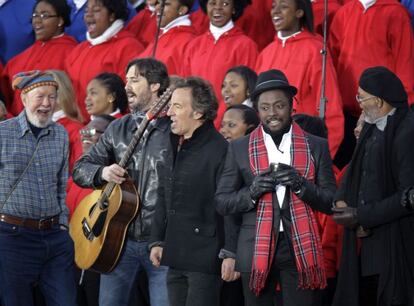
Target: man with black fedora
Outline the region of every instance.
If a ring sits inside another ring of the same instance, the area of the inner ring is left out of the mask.
[[[219,213],[225,215],[241,215],[242,221],[239,227],[236,256],[236,268],[241,274],[246,305],[285,305],[320,305],[321,291],[326,285],[326,279],[320,235],[316,221],[315,211],[330,213],[333,196],[335,192],[335,183],[327,140],[307,134],[292,120],[292,105],[297,89],[290,85],[284,74],[278,70],[270,70],[260,74],[251,98],[262,122],[250,135],[230,143],[222,175],[216,195],[216,206]],[[230,218],[226,218],[226,228],[238,226]]]
[[[405,189],[414,184],[414,157],[412,150],[414,131],[414,118],[408,107],[407,94],[400,79],[387,68],[378,66],[366,69],[361,75],[356,99],[365,115],[365,122],[354,153],[345,177],[335,197],[334,220],[345,227],[343,239],[343,246],[336,293],[333,306],[413,305],[414,253],[414,214],[400,203]]]

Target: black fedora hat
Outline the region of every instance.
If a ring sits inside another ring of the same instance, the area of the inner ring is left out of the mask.
[[[252,100],[255,101],[261,93],[271,90],[283,90],[289,92],[292,96],[292,97],[296,95],[297,91],[296,87],[290,85],[284,73],[279,70],[274,69],[266,71],[259,74],[257,82],[254,90],[251,96]]]

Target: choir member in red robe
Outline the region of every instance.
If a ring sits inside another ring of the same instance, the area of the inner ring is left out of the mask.
[[[142,44],[128,31],[124,29],[124,21],[128,16],[125,2],[116,0],[105,1],[97,0],[88,0],[87,6],[84,18],[87,28],[87,40],[79,44],[68,56],[65,65],[67,71],[73,83],[77,97],[77,101],[84,119],[88,121],[89,117],[85,104],[86,88],[89,81],[101,72],[111,72],[116,73],[123,78],[125,77],[125,69],[129,61],[139,55],[143,50]]]
[[[257,45],[248,37],[243,32],[239,27],[235,26],[234,22],[243,14],[243,11],[246,6],[246,2],[242,0],[237,1],[233,0],[200,0],[200,7],[206,12],[210,21],[209,30],[189,43],[186,52],[184,65],[185,75],[192,75],[201,77],[209,81],[212,85],[217,97],[221,97],[221,85],[227,70],[234,66],[245,65],[253,69],[257,56]],[[222,116],[226,108],[222,99],[219,99],[219,108],[215,126],[219,128]]]
[[[183,70],[184,52],[187,45],[191,40],[195,38],[195,32],[193,28],[188,14],[195,0],[169,0],[165,2],[165,6],[161,20],[161,32],[157,44],[155,58],[163,62],[167,67],[169,75],[183,75]],[[139,57],[150,57],[152,56],[155,43],[155,37],[152,42],[148,45],[146,49]],[[156,7],[157,21],[160,17],[160,6],[159,3]]]
[[[313,15],[310,0],[274,0],[271,13],[277,34],[274,41],[263,50],[257,59],[256,70],[259,73],[273,68],[282,70],[290,81],[298,90],[294,104],[295,113],[303,113],[313,116],[319,116],[319,111],[322,81],[322,57],[320,52],[323,47],[321,37],[313,33]],[[341,97],[339,91],[336,74],[330,56],[327,60],[325,86],[327,99],[325,116],[325,120],[328,130],[328,139],[331,156],[334,157],[343,138],[344,122]]]
[[[127,30],[133,34],[135,38],[139,40],[145,48],[152,42],[156,34],[157,24],[156,19],[155,8],[155,4],[147,3],[146,7],[142,10],[130,21],[126,27]],[[147,1],[152,3],[153,1]]]
[[[73,50],[77,43],[75,39],[65,34],[64,33],[64,28],[70,25],[70,8],[65,0],[42,0],[37,2],[33,10],[32,25],[36,38],[35,43],[21,53],[10,59],[5,67],[1,80],[2,84],[2,90],[6,100],[6,106],[9,112],[16,117],[23,109],[23,105],[21,100],[19,91],[13,91],[12,85],[13,76],[22,71],[38,70],[57,69],[63,69],[66,56]]]

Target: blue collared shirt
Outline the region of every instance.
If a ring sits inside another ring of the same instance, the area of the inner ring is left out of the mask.
[[[0,207],[5,203],[0,213],[26,218],[39,219],[60,215],[60,223],[68,225],[68,210],[65,202],[66,194],[66,186],[68,175],[68,137],[64,128],[57,124],[53,123],[41,131],[37,139],[33,134],[27,121],[25,111],[22,111],[19,116],[0,123]],[[35,156],[29,168],[5,204],[6,197],[26,167],[35,151]]]

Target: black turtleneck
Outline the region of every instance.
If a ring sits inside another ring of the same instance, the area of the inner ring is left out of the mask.
[[[290,129],[292,121],[290,120],[289,124],[288,124],[280,130],[276,132],[272,132],[266,125],[263,125],[263,128],[265,132],[271,136],[273,140],[277,147],[278,149],[284,134],[286,134]]]
[[[28,121],[29,126],[32,132],[37,139],[39,135],[44,128],[42,128],[35,126],[31,123]]]

